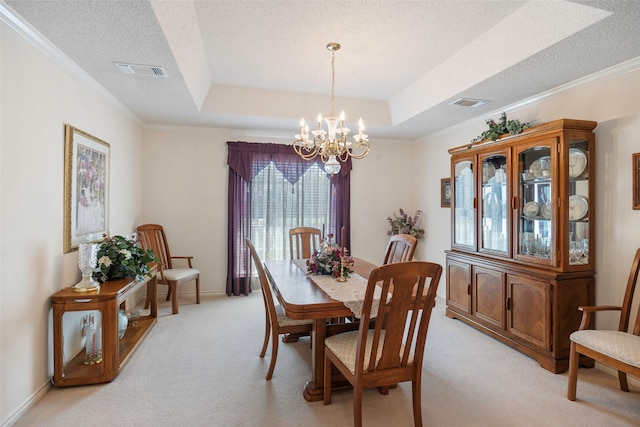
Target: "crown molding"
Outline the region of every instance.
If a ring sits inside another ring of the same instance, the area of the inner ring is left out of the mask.
[[[94,92],[112,104],[140,125],[144,123],[130,110],[64,53],[34,28],[4,2],[0,0],[0,19],[16,32],[42,52],[55,63]]]

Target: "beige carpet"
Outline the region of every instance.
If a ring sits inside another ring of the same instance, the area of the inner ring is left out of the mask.
[[[171,315],[170,304],[162,302],[158,323],[121,373],[111,384],[52,389],[14,425],[19,426],[62,426],[81,425],[104,426],[352,426],[352,402],[350,390],[334,393],[332,405],[324,406],[322,402],[309,403],[302,397],[302,389],[310,373],[310,349],[307,337],[294,344],[281,344],[272,382],[264,381],[270,358],[258,358],[263,336],[263,306],[261,294],[255,293],[248,297],[204,297],[200,306],[187,296],[181,298],[180,315]],[[423,376],[422,412],[425,426],[623,426],[640,425],[640,394],[635,387],[630,394],[619,390],[616,378],[595,369],[580,369],[577,402],[566,400],[566,374],[555,375],[541,368],[535,361],[457,321],[444,317],[444,301],[439,300],[433,315],[428,337]],[[404,383],[384,397],[375,390],[365,391],[363,406],[364,426],[413,426],[410,383]]]

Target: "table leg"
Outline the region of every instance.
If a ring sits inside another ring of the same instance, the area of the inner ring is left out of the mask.
[[[323,399],[324,367],[324,342],[326,335],[326,319],[315,319],[313,322],[313,326],[311,334],[312,346],[312,378],[306,383],[303,394],[305,399],[308,401],[318,401]]]

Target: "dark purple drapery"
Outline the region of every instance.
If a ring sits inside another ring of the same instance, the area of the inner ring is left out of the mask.
[[[229,168],[228,189],[228,253],[226,295],[248,295],[251,291],[250,262],[245,240],[250,237],[251,180],[271,161],[290,183],[296,183],[310,166],[317,162],[322,168],[322,160],[318,157],[308,162],[296,154],[292,146],[281,144],[237,142],[228,142],[228,163]],[[331,177],[331,183],[334,188],[332,202],[336,213],[335,230],[338,237],[343,225],[346,231],[345,246],[350,247],[350,173],[352,166],[350,158],[342,165],[340,173]]]

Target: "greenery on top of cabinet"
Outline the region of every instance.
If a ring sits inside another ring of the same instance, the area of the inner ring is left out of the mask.
[[[471,143],[486,140],[496,141],[501,135],[508,134],[515,135],[519,134],[524,130],[532,126],[530,123],[522,123],[518,120],[507,120],[507,116],[505,112],[503,112],[498,123],[491,119],[486,120],[486,124],[490,127],[480,135],[472,140]]]

